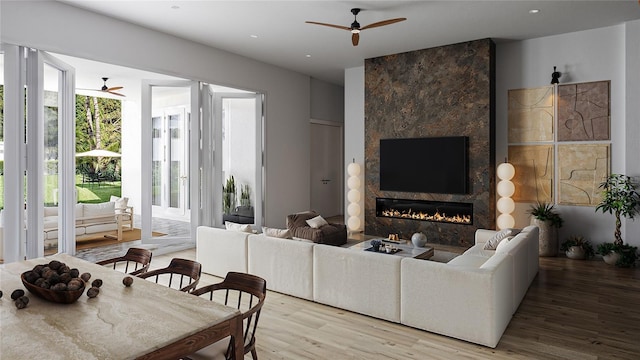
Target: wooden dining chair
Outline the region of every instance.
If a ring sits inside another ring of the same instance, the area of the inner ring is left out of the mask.
[[[131,275],[138,275],[148,271],[152,258],[152,253],[150,250],[137,248],[129,248],[124,256],[103,260],[96,263],[99,265],[112,265],[114,270],[119,270]]]
[[[169,287],[177,289],[181,291],[190,293],[196,288],[201,276],[201,263],[187,259],[173,258],[168,267],[153,270],[137,275],[138,277],[151,280]]]
[[[233,272],[229,272],[226,276],[223,282],[206,286],[193,291],[192,294],[198,296],[207,298],[212,301],[222,303],[227,306],[239,308],[243,315],[243,320],[244,354],[251,352],[252,360],[257,360],[258,358],[255,346],[256,341],[255,335],[261,310],[265,300],[266,292],[266,281],[258,276],[243,273]],[[207,359],[233,359],[233,353],[232,342],[228,338],[204,348],[184,359],[198,360]]]

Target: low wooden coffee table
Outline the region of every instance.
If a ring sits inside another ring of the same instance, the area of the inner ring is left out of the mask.
[[[350,249],[363,250],[363,251],[372,247],[371,244],[371,240],[381,240],[385,245],[387,244],[392,245],[401,250],[401,251],[392,254],[388,254],[380,251],[380,253],[386,255],[392,255],[406,257],[410,257],[418,259],[430,259],[434,254],[434,248],[427,246],[421,248],[417,247],[414,247],[412,243],[401,239],[400,243],[383,241],[388,239],[378,238],[372,238],[372,239],[363,241],[350,247]]]

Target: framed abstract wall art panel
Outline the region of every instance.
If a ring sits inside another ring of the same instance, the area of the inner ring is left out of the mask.
[[[558,85],[558,99],[557,106],[558,126],[557,131],[558,141],[587,141],[610,140],[610,81],[599,81],[593,82]]]
[[[515,143],[538,142],[554,141],[554,136],[553,132],[554,126],[554,103],[553,99],[554,89],[553,85],[544,87],[525,89],[508,90],[508,143]]]
[[[610,144],[567,144],[558,146],[558,203],[564,205],[572,205],[595,206],[602,200],[601,193],[602,189],[599,189],[599,184],[605,181],[610,172]]]
[[[541,202],[551,203],[553,199],[554,150],[553,145],[515,145],[508,148],[508,160],[515,168],[515,175],[512,181],[515,186],[515,192],[512,199],[517,202]]]

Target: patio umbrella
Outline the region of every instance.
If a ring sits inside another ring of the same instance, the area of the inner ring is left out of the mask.
[[[121,154],[119,153],[114,152],[102,149],[95,149],[85,152],[78,153],[77,152],[76,157],[121,157]]]

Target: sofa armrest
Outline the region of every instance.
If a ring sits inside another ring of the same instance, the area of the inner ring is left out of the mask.
[[[495,348],[513,315],[512,297],[513,277],[513,265],[506,254],[496,254],[479,268],[475,269],[449,265],[443,263],[407,258],[403,259],[401,265],[401,323],[410,326]]]

